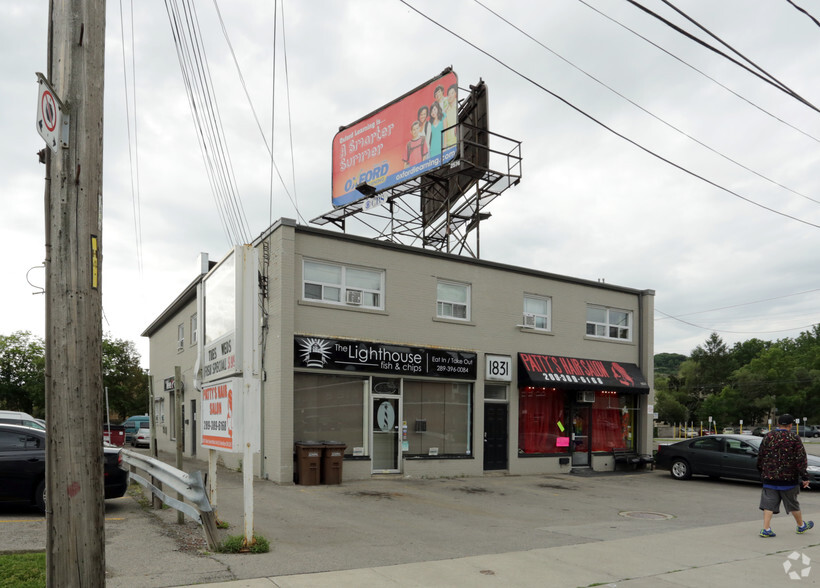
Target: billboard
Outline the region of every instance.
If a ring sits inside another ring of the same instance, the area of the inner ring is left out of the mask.
[[[456,73],[450,69],[387,105],[339,131],[333,138],[332,153],[332,203],[334,207],[344,206],[407,181],[453,161],[457,155],[458,79]],[[364,185],[368,186],[361,191],[356,188]]]

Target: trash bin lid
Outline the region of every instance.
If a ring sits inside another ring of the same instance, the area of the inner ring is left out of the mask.
[[[305,441],[296,441],[295,444],[297,446],[320,446],[324,444],[324,442],[320,441],[311,440],[307,440]]]
[[[325,445],[336,446],[342,446],[347,447],[345,443],[340,441],[323,440],[322,442],[321,440],[321,444]]]

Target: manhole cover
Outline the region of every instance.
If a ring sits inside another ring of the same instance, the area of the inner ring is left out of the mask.
[[[674,515],[667,514],[663,513],[642,511],[622,511],[618,514],[624,517],[641,519],[656,520],[666,520],[674,518]]]

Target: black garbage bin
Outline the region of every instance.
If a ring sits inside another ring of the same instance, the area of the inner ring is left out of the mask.
[[[321,480],[323,484],[341,484],[344,454],[346,448],[346,444],[336,441],[323,441],[323,449],[322,472]]]
[[[297,483],[301,485],[318,485],[320,482],[323,447],[323,443],[316,441],[296,441],[295,447],[297,466]]]

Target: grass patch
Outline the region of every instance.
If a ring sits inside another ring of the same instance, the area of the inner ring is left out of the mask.
[[[226,538],[217,551],[223,553],[243,553],[247,552],[256,554],[261,553],[266,553],[270,551],[269,541],[265,538],[257,535],[253,535],[253,543],[249,546],[245,548],[244,541],[244,535],[234,535]]]
[[[0,588],[42,588],[46,586],[46,554],[42,553],[28,553],[0,555]]]

